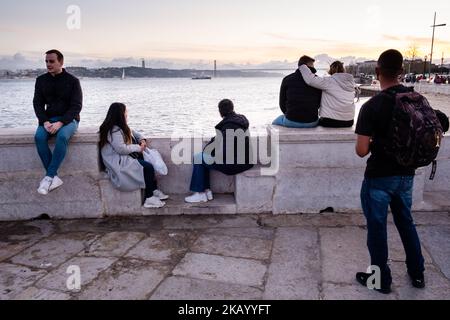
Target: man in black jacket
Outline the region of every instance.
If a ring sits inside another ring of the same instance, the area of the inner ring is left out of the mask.
[[[283,79],[280,90],[280,107],[283,114],[273,121],[273,125],[295,128],[312,128],[318,126],[318,109],[320,108],[321,98],[321,90],[308,86],[297,68],[295,73],[289,75]],[[310,68],[313,73],[317,73],[314,67],[315,60],[307,56],[302,56],[299,61],[299,66],[306,64]]]
[[[79,80],[64,69],[63,70],[64,56],[59,50],[51,50],[46,52],[46,64],[48,73],[40,76],[36,79],[35,90],[33,102],[34,110],[39,122],[35,137],[35,141],[38,153],[41,159],[47,175],[41,181],[38,189],[38,193],[45,195],[49,192],[59,187],[63,184],[62,180],[57,176],[57,172],[65,157],[70,139],[77,130],[80,119],[79,115],[82,108],[82,92]],[[48,145],[49,137],[57,135],[53,155]]]
[[[185,198],[186,202],[191,203],[206,202],[213,199],[212,191],[210,189],[209,170],[216,170],[227,175],[235,175],[250,169],[253,167],[251,156],[249,128],[249,122],[245,116],[234,112],[234,106],[231,100],[225,99],[219,102],[219,112],[223,119],[220,123],[215,126],[216,131],[216,135],[205,147],[203,152],[194,156],[194,164],[191,182],[190,189],[194,194]]]

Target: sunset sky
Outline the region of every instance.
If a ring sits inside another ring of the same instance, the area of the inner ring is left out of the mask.
[[[17,1],[2,1],[0,5],[0,59],[6,60],[19,53],[21,58],[31,60],[42,59],[42,52],[50,48],[62,49],[69,60],[78,61],[85,59],[108,60],[124,58],[174,60],[218,60],[229,63],[254,64],[272,61],[294,61],[302,54],[316,55],[324,53],[334,57],[350,56],[376,58],[383,49],[396,48],[404,52],[413,44],[418,46],[421,58],[430,52],[433,16],[437,10],[437,23],[448,23],[446,27],[437,28],[434,58],[439,62],[443,52],[447,61],[450,57],[450,0],[419,1],[415,0],[403,1],[386,0],[374,1],[347,0],[343,1],[329,0],[306,1],[298,0],[267,1],[263,0],[184,0],[138,0],[116,1],[99,0],[41,1],[21,0]],[[67,20],[72,16],[66,12],[69,5],[77,5],[80,9],[80,29],[68,30]]]

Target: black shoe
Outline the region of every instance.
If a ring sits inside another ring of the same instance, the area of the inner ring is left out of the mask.
[[[367,280],[373,275],[371,274],[370,274],[362,272],[358,272],[356,275],[356,280],[362,285],[366,287],[367,287]],[[383,294],[387,294],[391,293],[391,286],[389,285],[381,285],[381,287],[380,289],[374,288],[374,290]]]
[[[419,277],[414,277],[410,276],[411,282],[413,287],[418,288],[420,289],[425,288],[425,280],[423,275]]]

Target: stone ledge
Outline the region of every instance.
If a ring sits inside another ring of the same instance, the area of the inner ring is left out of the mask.
[[[5,129],[3,127],[0,131],[0,146],[5,145],[20,145],[35,144],[34,139],[34,135],[37,128],[9,128]],[[70,143],[98,143],[99,139],[97,132],[98,132],[98,128],[94,127],[80,127],[72,138]],[[50,142],[53,140],[51,138]]]

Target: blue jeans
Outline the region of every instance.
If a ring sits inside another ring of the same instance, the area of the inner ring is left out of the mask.
[[[39,155],[44,167],[46,170],[46,175],[53,178],[55,176],[66,155],[69,141],[78,128],[78,121],[74,120],[72,122],[60,128],[56,134],[56,140],[53,155],[48,144],[49,137],[53,136],[45,130],[44,126],[39,126],[36,131],[35,136],[35,142],[37,149]],[[53,123],[61,120],[61,117],[50,118],[50,122]]]
[[[205,153],[199,153],[194,156],[194,160],[193,171],[191,180],[190,189],[193,192],[203,192],[207,189],[210,189],[210,171],[215,165],[207,163],[212,163],[212,158],[209,154]]]
[[[319,120],[309,123],[304,123],[292,121],[288,119],[287,119],[285,115],[280,116],[274,120],[272,124],[275,125],[291,128],[313,128],[318,126],[319,122]]]
[[[367,244],[371,259],[371,265],[379,266],[381,271],[381,282],[385,285],[390,285],[392,281],[391,273],[387,264],[388,258],[387,227],[387,222],[388,206],[390,206],[393,215],[393,219],[401,238],[406,255],[406,263],[409,275],[416,277],[422,276],[424,271],[424,259],[422,255],[420,241],[411,215],[412,195],[414,176],[391,176],[393,177],[371,178],[366,178],[363,182],[361,192],[361,198],[362,206],[367,222],[368,235],[367,238]]]

